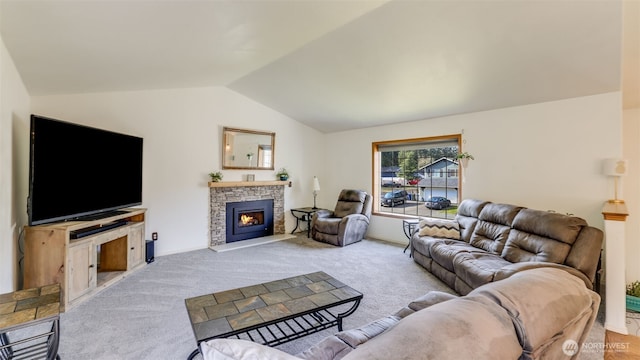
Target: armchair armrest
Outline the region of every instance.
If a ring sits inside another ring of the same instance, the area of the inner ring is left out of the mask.
[[[325,209],[320,209],[314,213],[313,218],[326,218],[333,217],[334,213],[333,211]]]

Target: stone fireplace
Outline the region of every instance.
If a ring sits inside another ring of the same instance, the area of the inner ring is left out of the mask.
[[[252,201],[272,200],[273,204],[272,209],[273,225],[272,234],[285,234],[284,195],[284,186],[290,183],[287,181],[254,181],[252,182],[210,182],[210,207],[209,211],[210,223],[209,227],[210,237],[210,247],[221,245],[237,240],[233,239],[229,240],[227,234],[228,221],[234,222],[238,220],[237,217],[243,215],[235,213],[227,211],[227,203],[240,203]],[[261,227],[252,222],[263,222],[264,218],[256,220],[248,220],[252,223],[245,227],[243,226],[240,232],[251,230]],[[255,207],[249,206],[247,213],[254,213]],[[245,214],[245,216],[252,216],[259,217],[265,215],[253,214]]]

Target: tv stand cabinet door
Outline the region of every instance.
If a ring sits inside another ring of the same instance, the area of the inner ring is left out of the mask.
[[[145,263],[145,250],[144,223],[133,223],[129,228],[128,241],[129,239],[129,253],[128,270],[133,269]]]
[[[97,267],[95,263],[96,256],[95,251],[95,247],[92,241],[84,241],[78,244],[70,245],[68,253],[68,289],[67,302],[71,302],[76,299],[90,292],[96,288],[97,271]]]

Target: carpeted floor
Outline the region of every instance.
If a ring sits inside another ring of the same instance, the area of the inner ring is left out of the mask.
[[[378,241],[367,240],[342,248],[316,242],[301,235],[293,239],[220,253],[206,249],[156,258],[155,262],[105,290],[83,303],[61,315],[60,357],[64,360],[186,359],[196,345],[184,305],[184,299],[208,293],[322,270],[362,292],[364,297],[358,310],[344,321],[345,329],[356,327],[394,312],[415,298],[431,290],[452,291],[404,254],[402,246]],[[338,330],[334,328],[279,346],[281,350],[295,354]],[[603,337],[601,318],[587,341],[602,341]],[[602,359],[602,354],[590,353],[580,357],[581,360]]]

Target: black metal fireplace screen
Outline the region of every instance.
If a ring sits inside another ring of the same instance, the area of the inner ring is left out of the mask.
[[[236,202],[228,202],[226,205],[226,243],[266,236],[273,235],[273,199]]]

